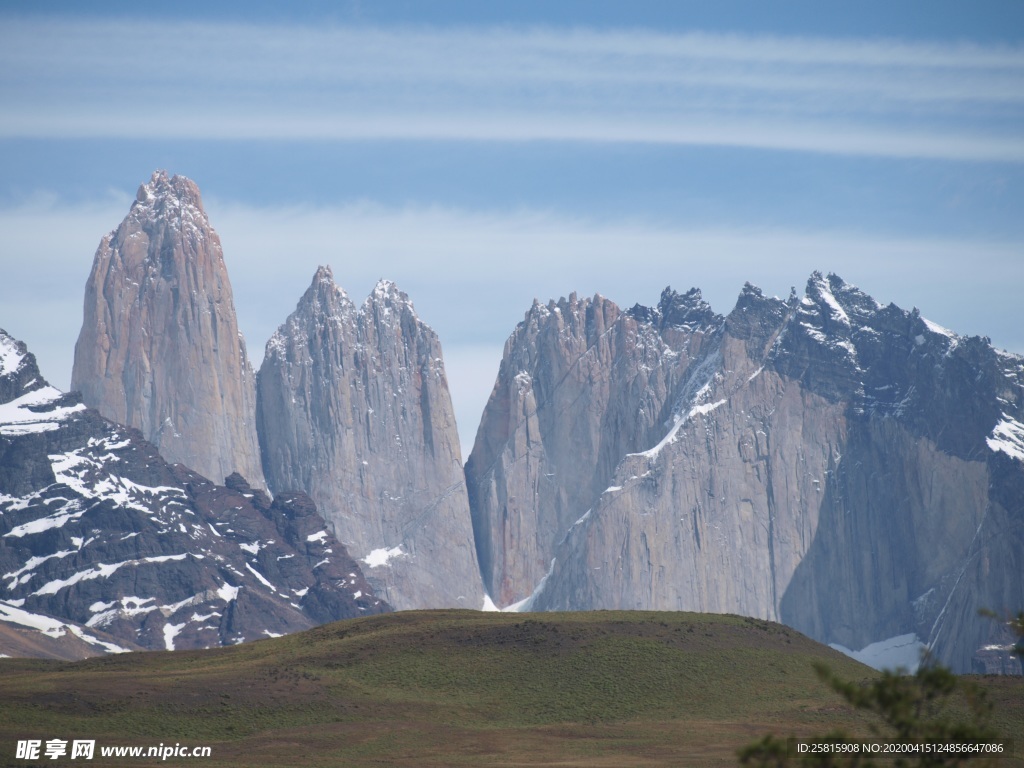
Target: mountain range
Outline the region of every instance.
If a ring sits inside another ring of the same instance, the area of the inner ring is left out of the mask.
[[[996,350],[985,338],[960,336],[896,305],[884,306],[835,275],[812,274],[803,292],[776,299],[747,284],[729,314],[716,314],[695,288],[683,294],[666,287],[657,304],[623,309],[602,296],[533,303],[511,335],[464,468],[439,341],[395,284],[384,280],[357,306],[323,266],[268,344],[260,371],[252,371],[238,327],[220,245],[192,181],[158,172],[140,190],[126,220],[100,243],[88,283],[70,396],[47,387],[25,346],[3,335],[0,379],[0,562],[6,591],[0,606],[74,626],[73,637],[103,631],[92,642],[147,648],[203,647],[287,632],[327,620],[393,608],[456,607],[532,610],[655,609],[731,613],[783,622],[819,641],[854,650],[895,640],[923,649],[958,671],[1020,672],[1005,627],[977,611],[1015,612],[1024,604],[1024,358]]]

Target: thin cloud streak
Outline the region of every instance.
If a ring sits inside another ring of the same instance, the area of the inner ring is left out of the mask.
[[[404,118],[396,115],[270,116],[235,114],[224,116],[204,114],[197,108],[198,117],[183,116],[181,109],[168,110],[155,107],[149,112],[126,114],[114,126],[109,123],[109,114],[79,114],[74,121],[74,138],[177,139],[215,140],[464,141],[528,142],[533,141],[647,144],[690,146],[720,146],[820,153],[833,155],[1024,163],[1024,138],[981,136],[974,134],[880,129],[846,124],[774,123],[752,120],[716,123],[714,118],[693,118],[680,121],[514,114],[499,117],[450,114],[422,114]],[[56,113],[21,121],[16,116],[0,117],[0,138],[31,135],[37,138],[69,139],[67,118]]]
[[[211,139],[371,139],[521,141],[537,140],[722,145],[835,153],[1021,162],[1024,158],[1024,48],[872,41],[575,30],[315,28],[222,24],[68,21],[10,19],[0,28],[0,71],[19,74],[0,79],[5,108],[0,118],[0,137],[140,137]]]

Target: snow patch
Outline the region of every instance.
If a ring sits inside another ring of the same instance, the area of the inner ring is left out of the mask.
[[[941,335],[951,339],[955,339],[956,335],[954,332],[927,319],[928,318],[921,317],[921,319],[930,332]]]
[[[986,443],[993,452],[1002,452],[1019,461],[1024,462],[1024,425],[1003,413],[1003,420],[996,425],[990,437],[986,438]]]
[[[322,544],[324,543],[328,535],[327,530],[321,530],[320,532],[307,536],[306,541],[309,542],[318,542]]]
[[[0,601],[0,620],[35,629],[50,637],[58,638],[64,635],[66,624],[56,619],[46,616],[31,613],[15,607],[4,601]]]
[[[379,548],[370,552],[362,561],[371,568],[374,568],[388,565],[390,560],[407,555],[407,553],[403,552],[400,545],[392,548]]]
[[[32,596],[54,594],[81,581],[91,580],[99,578],[107,578],[121,568],[127,566],[135,566],[148,563],[159,563],[184,560],[188,555],[184,553],[179,555],[159,556],[123,561],[111,564],[100,563],[88,570],[78,572],[66,579],[59,579],[49,582],[39,589],[32,593]]]
[[[531,595],[526,598],[499,610],[503,612],[530,612],[536,599],[542,592],[549,578],[552,574],[558,558],[553,558],[548,570],[537,585]]]
[[[715,410],[726,403],[728,401],[723,399],[713,403],[695,406],[690,409],[684,416],[678,417],[675,421],[673,426],[666,436],[654,447],[648,450],[638,454],[647,458],[653,458],[657,456],[665,446],[675,442],[679,430],[696,415],[705,415]]]
[[[245,567],[266,587],[272,591],[277,592],[276,587],[272,584],[260,573],[248,563],[245,563]]]
[[[80,403],[73,406],[53,407],[46,411],[30,410],[50,406],[65,395],[51,385],[25,394],[11,401],[0,405],[0,434],[8,436],[16,436],[56,430],[65,419],[72,414],[85,410],[86,406]]]
[[[87,510],[82,508],[77,501],[67,502],[58,512],[49,516],[36,519],[15,527],[3,536],[20,538],[28,535],[37,534],[47,530],[63,527],[64,524],[71,520],[77,519],[84,515]]]
[[[217,590],[217,593],[220,598],[226,602],[230,603],[236,599],[240,591],[240,587],[236,587],[225,583],[222,587]]]
[[[163,634],[166,650],[171,651],[175,651],[174,639],[186,625],[186,623],[176,624],[166,623],[163,629]]]
[[[20,353],[13,339],[5,334],[0,337],[0,375],[16,372],[21,365],[25,356]]]
[[[485,593],[484,597],[483,604],[480,610],[483,612],[500,612],[501,610],[493,601],[489,594]]]
[[[62,550],[51,554],[43,556],[34,556],[29,559],[22,568],[16,571],[5,573],[2,578],[13,580],[7,586],[8,590],[13,590],[18,583],[20,577],[24,574],[28,574],[41,564],[53,558],[62,559],[77,552],[74,550]],[[36,574],[32,573],[29,578],[21,579],[21,583],[25,583]]]
[[[916,672],[920,664],[923,651],[927,650],[927,645],[921,642],[915,632],[872,643],[857,652],[839,644],[831,643],[830,647],[858,661],[879,671],[903,669],[911,673]]]
[[[91,635],[83,630],[78,626],[67,624],[51,617],[31,613],[14,606],[10,602],[0,601],[0,620],[37,630],[43,634],[53,638],[61,638],[68,632],[88,643],[102,648],[109,653],[123,653],[129,650],[115,644],[104,641]]]

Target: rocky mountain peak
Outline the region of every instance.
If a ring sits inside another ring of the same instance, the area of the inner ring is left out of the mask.
[[[366,299],[363,304],[363,310],[370,312],[377,310],[384,310],[382,315],[387,316],[391,309],[406,311],[412,315],[416,314],[412,302],[407,294],[400,289],[395,282],[387,279],[380,279]]]
[[[258,425],[268,486],[275,493],[302,489],[315,500],[328,522],[353,555],[368,566],[367,575],[376,590],[397,608],[457,606],[479,608],[484,599],[473,549],[472,532],[455,421],[437,335],[415,315],[410,298],[391,281],[381,280],[357,310],[333,280],[329,269],[321,267],[297,307],[270,340],[258,377]]]
[[[770,345],[774,343],[792,307],[799,303],[794,289],[791,293],[790,299],[786,302],[778,298],[765,296],[760,288],[746,281],[732,311],[726,316],[724,324],[726,333],[733,337],[747,342],[751,350],[756,350],[761,354],[765,354]]]
[[[35,356],[29,352],[24,343],[12,337],[4,330],[0,328],[0,404],[7,403],[28,393],[49,386],[39,371]]]
[[[55,431],[65,419],[85,409],[76,393],[66,394],[49,385],[39,371],[35,357],[23,343],[0,329],[0,485],[7,485],[11,490],[19,491],[52,481],[52,473],[48,467],[32,461],[17,450],[9,452],[4,440]],[[0,498],[4,491],[0,487]]]
[[[715,313],[707,302],[703,300],[700,289],[695,287],[683,294],[678,293],[667,286],[661,295],[658,308],[665,324],[677,327],[694,329],[701,328],[708,328],[720,324],[723,318]]]
[[[180,208],[190,206],[202,210],[201,192],[195,182],[185,176],[177,175],[170,176],[165,170],[157,169],[152,175],[149,181],[139,186],[136,197],[136,202],[140,208],[169,209]]]
[[[235,316],[232,293],[219,239],[204,213],[198,187],[189,179],[158,171],[139,190],[136,201],[118,228],[101,240],[87,284],[82,328],[75,350],[71,387],[81,392],[85,402],[111,420],[140,429],[170,461],[184,463],[218,481],[238,470],[256,484],[263,485],[255,427],[255,382]]]
[[[581,299],[574,294],[546,304],[535,301],[506,343],[501,365],[466,467],[480,565],[489,594],[497,605],[508,606],[527,598],[548,569],[559,541],[601,496],[622,457],[657,443],[671,426],[682,380],[700,378],[690,370],[694,358],[708,353],[721,324],[696,290],[680,295],[668,288],[657,308],[638,305],[625,313],[613,302],[601,296]]]
[[[297,308],[303,311],[331,316],[336,315],[339,311],[347,313],[354,309],[354,305],[344,290],[336,283],[330,266],[322,265],[316,271],[310,285],[298,303]]]
[[[203,234],[209,227],[209,221],[203,206],[199,188],[192,180],[180,175],[169,176],[166,171],[158,170],[152,176],[149,182],[140,185],[130,210],[129,217],[148,227],[161,225],[192,232],[193,236]]]

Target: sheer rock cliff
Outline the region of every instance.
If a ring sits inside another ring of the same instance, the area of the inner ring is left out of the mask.
[[[418,318],[408,297],[389,281],[380,281],[366,301],[358,308],[335,282],[329,267],[320,267],[295,311],[269,340],[258,376],[258,425],[267,479],[271,491],[303,490],[313,498],[337,537],[361,563],[375,591],[396,608],[456,607],[481,608],[484,594],[477,565],[456,425],[437,335]]]
[[[779,620],[821,641],[856,649],[909,632],[958,672],[992,667],[1007,641],[1000,623],[978,616],[981,607],[1008,613],[1024,605],[1024,358],[994,350],[986,339],[961,337],[893,304],[885,307],[835,275],[813,274],[804,295],[770,299],[748,284],[730,315],[672,324],[664,307],[621,312],[604,299],[535,305],[511,338],[466,471],[487,587],[502,606],[526,598],[524,608],[536,610],[651,609],[727,612]]]
[[[264,484],[255,426],[255,378],[236,319],[231,289],[219,239],[209,222],[197,187],[190,179],[158,171],[138,191],[136,200],[120,226],[101,240],[86,287],[83,324],[76,346],[71,387],[81,393],[85,403],[112,421],[138,428],[169,462],[180,462],[219,482],[236,471],[258,487]]]

